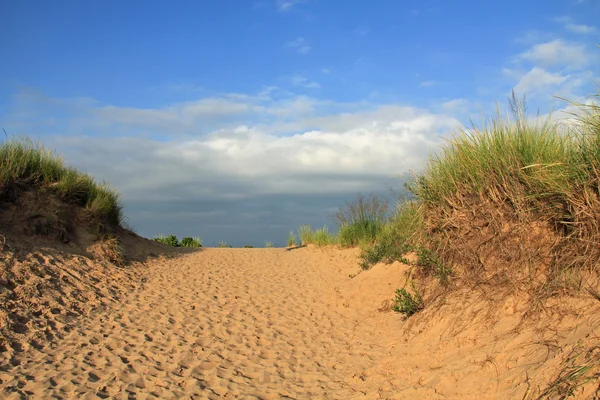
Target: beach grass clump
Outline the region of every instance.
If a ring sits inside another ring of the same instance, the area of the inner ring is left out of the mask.
[[[312,239],[314,244],[320,247],[330,245],[337,244],[337,238],[329,232],[328,228],[329,227],[325,226],[318,229],[312,233]]]
[[[313,243],[313,236],[312,238],[313,233],[310,225],[301,225],[298,231],[298,235],[300,239],[302,245]]]
[[[423,240],[424,220],[423,209],[419,202],[413,201],[408,202],[399,203],[395,212],[390,219],[383,223],[375,238],[375,243],[363,242],[361,249],[361,268],[368,269],[375,264],[379,262],[383,262],[390,263],[396,261],[402,261],[407,262],[404,257],[408,253],[416,250]]]
[[[293,231],[290,231],[290,232],[287,239],[287,246],[290,247],[296,246],[297,243],[296,238],[296,237]]]
[[[273,248],[274,246],[272,242],[270,241],[265,241],[265,248]]]
[[[20,192],[32,188],[46,188],[55,192],[61,200],[85,208],[94,216],[104,223],[113,226],[120,226],[122,222],[122,206],[120,202],[118,193],[111,188],[105,183],[98,183],[89,175],[81,172],[74,168],[66,166],[62,158],[38,143],[24,137],[16,137],[12,136],[0,143],[0,199],[7,201],[16,201]]]
[[[339,242],[342,247],[349,247],[356,246],[360,243],[369,242],[373,243],[387,220],[389,205],[383,198],[377,196],[372,193],[368,196],[359,193],[354,201],[347,203],[338,210],[334,217],[339,226],[339,230],[338,234]]]

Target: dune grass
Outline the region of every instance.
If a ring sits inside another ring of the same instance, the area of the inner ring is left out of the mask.
[[[90,176],[64,164],[63,160],[52,151],[47,149],[40,144],[23,137],[11,137],[0,143],[0,198],[10,201],[16,200],[20,191],[36,187],[46,187],[54,191],[63,201],[84,207],[99,219],[111,225],[118,226],[122,225],[122,205],[119,200],[119,195],[105,183],[99,184]]]
[[[342,247],[352,247],[367,242],[373,243],[383,227],[387,219],[388,203],[383,199],[376,196],[372,193],[368,196],[359,193],[354,201],[346,203],[335,215],[335,219],[339,226],[338,238],[339,242]]]

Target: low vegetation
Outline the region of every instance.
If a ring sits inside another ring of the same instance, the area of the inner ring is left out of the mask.
[[[160,235],[152,239],[155,241],[169,246],[176,247],[193,248],[197,248],[202,247],[202,243],[200,237],[185,237],[179,242],[175,235],[170,235],[166,236]]]

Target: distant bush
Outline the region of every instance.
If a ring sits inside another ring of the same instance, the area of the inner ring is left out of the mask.
[[[186,247],[195,248],[202,247],[202,243],[200,238],[198,237],[183,237],[179,245],[181,247]]]
[[[170,246],[175,247],[179,247],[179,243],[177,237],[174,235],[170,235],[166,236],[162,235],[158,235],[160,236],[153,238],[154,241]]]
[[[219,245],[218,243],[218,248],[230,248],[234,247],[232,245],[228,245],[225,241],[220,241]]]
[[[274,246],[272,242],[268,241],[266,241],[265,244],[265,248],[273,248]]]
[[[253,248],[253,246],[249,245],[245,245],[244,248]]]

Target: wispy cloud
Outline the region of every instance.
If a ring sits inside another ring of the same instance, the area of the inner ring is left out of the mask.
[[[574,23],[571,17],[566,16],[555,18],[555,21],[560,23],[568,30],[575,33],[584,34],[593,34],[598,32],[598,28],[587,25]]]
[[[590,62],[591,58],[587,50],[585,45],[567,41],[561,39],[557,39],[552,41],[535,45],[520,55],[519,58],[544,66],[551,66],[560,65],[572,67],[581,67],[586,65]]]
[[[286,43],[286,47],[294,49],[294,50],[300,54],[305,55],[307,54],[311,51],[312,47],[307,43],[306,39],[302,37],[299,37],[295,39]]]
[[[434,86],[439,84],[439,82],[432,80],[426,80],[428,81],[424,81],[420,82],[419,86],[424,87],[429,87]]]
[[[315,89],[316,88],[320,88],[321,86],[318,82],[312,81],[305,77],[297,74],[292,76],[290,80],[292,84],[293,85],[297,87],[311,88]]]
[[[305,0],[277,0],[276,3],[277,9],[280,11],[288,11],[292,9],[297,5],[305,2]]]

